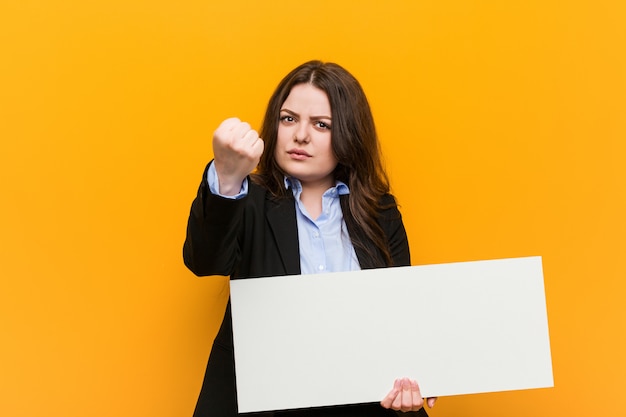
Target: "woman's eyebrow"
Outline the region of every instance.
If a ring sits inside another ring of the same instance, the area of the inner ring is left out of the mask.
[[[281,112],[285,112],[293,116],[299,117],[301,116],[297,113],[289,109],[285,108],[284,108],[279,111]],[[310,118],[314,120],[325,119],[332,120],[332,116],[320,115],[318,116],[313,116]]]
[[[299,115],[295,112],[285,108],[283,108],[279,111],[282,112],[284,112],[289,113],[289,114],[294,116],[298,116]]]

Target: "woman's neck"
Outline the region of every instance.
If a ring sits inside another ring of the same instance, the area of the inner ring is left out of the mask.
[[[322,214],[322,199],[323,195],[327,190],[335,185],[334,182],[324,181],[325,182],[313,183],[302,183],[302,191],[300,197],[302,203],[311,217],[315,220]]]

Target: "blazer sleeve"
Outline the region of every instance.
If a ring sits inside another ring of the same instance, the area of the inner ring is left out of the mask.
[[[188,221],[186,237],[183,247],[183,257],[185,265],[198,276],[217,275],[230,275],[233,271],[241,253],[239,242],[242,229],[242,220],[247,197],[235,200],[221,197],[211,193],[206,180],[206,174],[210,163],[205,170],[202,179],[197,195],[192,204]]]

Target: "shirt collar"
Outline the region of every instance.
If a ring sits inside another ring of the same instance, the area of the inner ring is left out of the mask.
[[[291,188],[294,196],[298,196],[301,192],[302,188],[301,182],[297,178],[285,176],[284,179],[285,188],[287,189]],[[336,179],[335,186],[330,188],[327,192],[336,189],[337,195],[346,195],[350,193],[348,186],[344,183]]]

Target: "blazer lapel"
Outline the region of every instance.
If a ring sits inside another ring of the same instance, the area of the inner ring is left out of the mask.
[[[285,270],[288,275],[297,275],[301,273],[296,214],[295,211],[295,201],[291,198],[279,199],[281,200],[267,199],[267,205],[268,209],[266,214],[269,225],[277,245]]]

